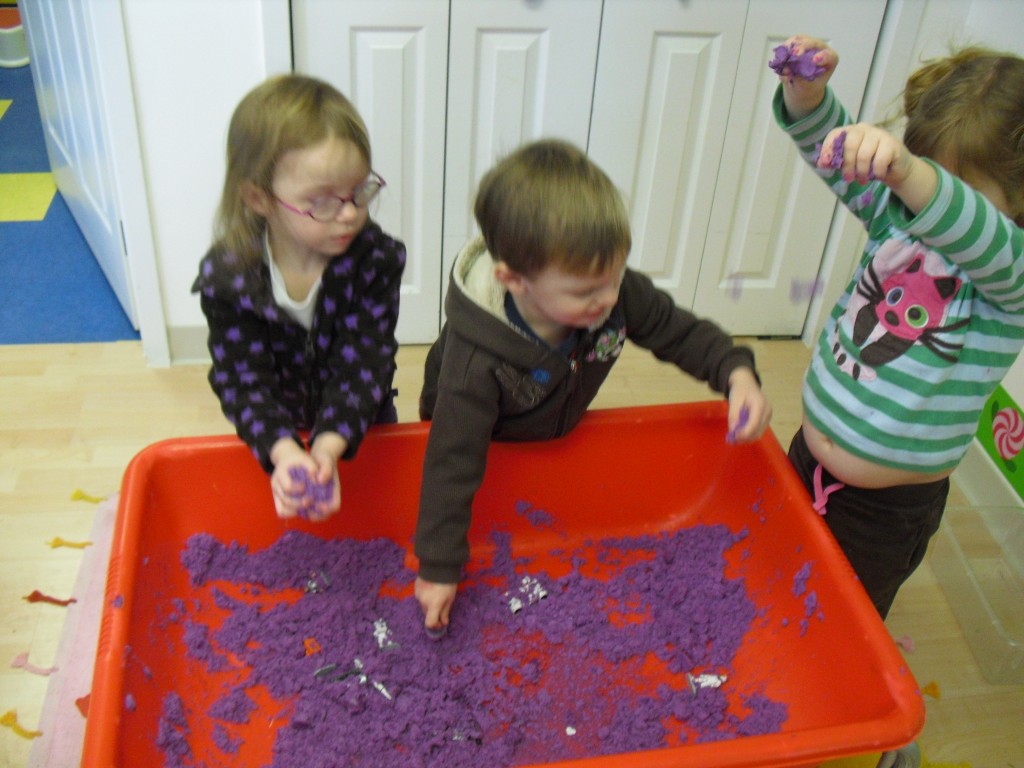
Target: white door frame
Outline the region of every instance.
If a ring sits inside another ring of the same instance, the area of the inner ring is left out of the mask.
[[[95,54],[101,79],[97,90],[103,94],[103,103],[98,106],[107,126],[109,136],[117,139],[111,142],[111,173],[115,184],[131,288],[144,355],[150,367],[167,367],[171,362],[160,279],[149,212],[149,201],[145,178],[122,12],[120,3],[98,3],[90,5],[95,36]]]

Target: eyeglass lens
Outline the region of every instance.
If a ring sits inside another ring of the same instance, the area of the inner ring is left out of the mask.
[[[309,210],[310,216],[319,221],[330,221],[337,217],[344,205],[350,202],[360,208],[365,207],[376,197],[383,185],[382,179],[372,174],[368,179],[354,189],[351,195],[344,198],[332,196],[316,201]]]

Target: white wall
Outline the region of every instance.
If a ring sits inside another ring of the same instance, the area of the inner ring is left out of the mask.
[[[287,0],[178,0],[172,3],[147,0],[122,0],[125,28],[156,254],[172,361],[179,362],[205,356],[205,323],[196,298],[189,293],[201,258],[211,242],[213,219],[223,181],[226,128],[232,111],[244,93],[271,74],[290,70],[290,37]]]

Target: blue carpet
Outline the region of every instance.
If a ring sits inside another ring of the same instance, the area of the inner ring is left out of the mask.
[[[17,68],[0,68],[0,100],[9,100],[13,102],[0,121],[0,173],[20,173],[50,171],[41,123],[34,91],[30,66]]]
[[[4,287],[4,297],[0,304],[0,344],[103,342],[140,338],[128,319],[72,217],[59,192],[54,198],[43,222],[0,223],[0,282]]]
[[[139,339],[58,191],[51,203],[44,219],[38,222],[0,222],[0,283],[3,287],[3,298],[0,302],[0,344],[99,342]],[[12,104],[0,120],[0,173],[46,172],[50,170],[30,69],[26,67],[0,69],[0,100],[11,100]]]

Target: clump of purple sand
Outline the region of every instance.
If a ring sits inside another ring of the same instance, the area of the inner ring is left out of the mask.
[[[768,63],[771,69],[781,76],[788,66],[791,75],[805,80],[812,81],[824,73],[826,68],[815,63],[814,56],[821,50],[816,48],[808,49],[799,54],[795,54],[791,45],[782,44],[773,49],[773,59]]]
[[[319,483],[312,477],[304,467],[294,466],[289,469],[290,479],[300,486],[300,491],[293,495],[306,499],[307,503],[299,508],[299,516],[305,519],[309,518],[311,512],[320,504],[330,502],[333,496],[334,488],[333,478],[325,483]]]
[[[159,721],[156,743],[165,755],[165,768],[176,768],[187,765],[191,761],[192,752],[188,739],[190,734],[190,730],[183,703],[179,695],[172,691],[165,696],[163,703],[162,715]]]
[[[844,161],[844,151],[846,135],[845,130],[837,134],[833,140],[831,150],[831,158],[826,167],[835,170],[841,169]],[[819,143],[816,145],[815,164],[823,151],[823,144]]]
[[[438,643],[424,635],[420,609],[414,597],[395,598],[395,587],[408,587],[414,576],[404,568],[405,551],[391,541],[326,540],[291,530],[266,550],[251,553],[237,544],[224,545],[207,535],[193,535],[181,557],[193,584],[228,614],[219,628],[186,633],[197,643],[188,653],[216,670],[229,655],[244,662],[241,679],[208,714],[234,724],[250,714],[246,689],[260,685],[285,706],[287,724],[277,727],[272,766],[284,768],[321,764],[327,748],[333,764],[357,766],[510,766],[661,748],[670,743],[712,741],[777,731],[787,716],[786,706],[757,692],[756,681],[694,690],[643,670],[653,657],[672,674],[712,671],[731,675],[731,663],[757,612],[741,580],[724,577],[725,551],[744,536],[721,526],[697,526],[679,531],[595,542],[561,554],[569,572],[557,578],[531,568],[531,561],[512,557],[510,535],[494,532],[495,554],[491,564],[461,586],[447,637]],[[212,727],[197,712],[195,722],[185,723],[179,705],[161,725],[166,758],[180,760],[181,741],[165,737]],[[510,612],[507,593],[527,575],[545,588],[547,597]],[[324,573],[330,588],[289,600],[311,571]],[[229,597],[216,583],[240,585],[253,602]],[[214,621],[200,608],[187,617],[192,626]],[[220,736],[214,739],[226,753],[239,747]],[[315,637],[319,652],[304,652],[304,640]],[[605,576],[590,576],[596,564]]]

